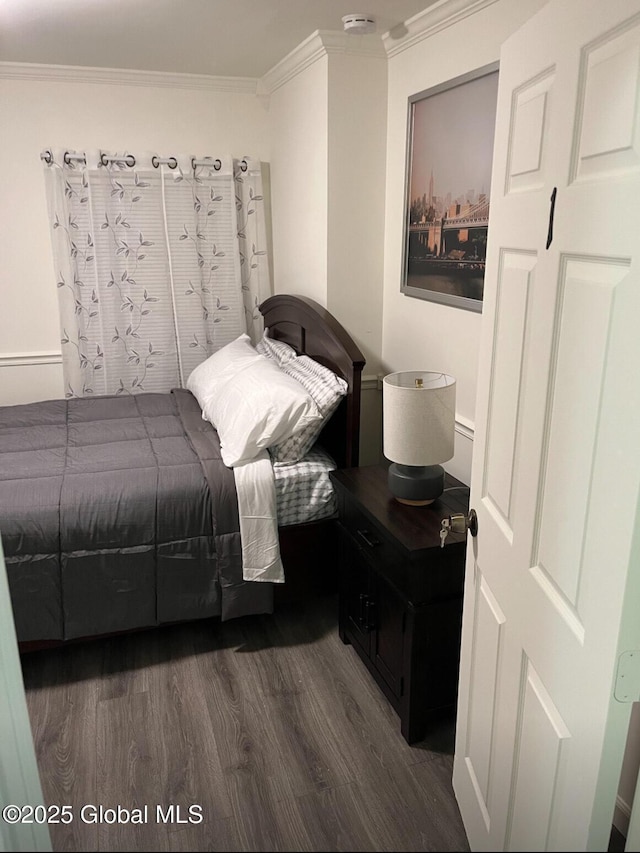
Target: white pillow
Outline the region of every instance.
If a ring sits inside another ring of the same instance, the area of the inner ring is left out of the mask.
[[[321,422],[323,416],[310,394],[294,379],[284,374],[275,363],[256,352],[245,333],[215,353],[193,370],[187,381],[187,387],[200,403],[203,418],[211,422],[219,434],[223,462],[230,468],[255,458],[262,449],[282,441],[312,424]]]
[[[201,401],[240,371],[244,367],[256,361],[257,354],[247,334],[241,334],[238,338],[215,352],[192,371],[187,380],[186,386],[198,400],[203,409]]]

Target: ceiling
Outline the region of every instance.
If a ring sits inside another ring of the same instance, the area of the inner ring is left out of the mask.
[[[436,0],[367,0],[361,6],[344,0],[0,0],[0,61],[54,64],[259,78],[316,30],[343,31],[342,16],[354,12],[370,14],[376,18],[377,29],[374,35],[349,35],[350,39],[375,40],[388,31],[403,33],[401,24],[432,4]]]

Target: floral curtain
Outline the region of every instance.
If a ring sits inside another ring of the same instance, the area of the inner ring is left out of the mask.
[[[246,330],[255,342],[263,330],[258,304],[270,294],[270,287],[260,163],[252,159],[172,157],[162,161],[150,154],[48,151],[45,171],[60,313],[66,396],[166,391],[184,385],[194,366]]]

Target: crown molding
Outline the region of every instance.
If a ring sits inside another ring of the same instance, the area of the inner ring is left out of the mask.
[[[319,31],[312,34],[262,76],[260,80],[260,88],[264,94],[270,94],[298,74],[314,63],[326,54]]]
[[[0,62],[0,79],[16,79],[46,82],[95,83],[103,84],[186,89],[221,92],[237,94],[257,94],[258,78],[228,77],[181,73],[171,73],[130,69],[124,69],[8,62]]]
[[[436,3],[409,19],[403,24],[383,34],[382,39],[387,56],[391,57],[398,54],[440,31],[449,27],[491,5],[498,0],[440,0]]]
[[[354,36],[343,32],[324,30],[317,30],[262,76],[259,89],[266,94],[270,94],[326,55],[339,53],[354,56],[382,59],[387,57],[381,38],[369,36]]]

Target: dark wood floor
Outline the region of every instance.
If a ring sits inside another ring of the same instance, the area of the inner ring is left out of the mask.
[[[469,850],[451,786],[454,723],[444,724],[425,741],[410,747],[399,734],[399,720],[350,646],[344,646],[337,636],[336,599],[329,597],[303,607],[287,608],[272,616],[243,618],[222,625],[208,621],[24,655],[23,666],[27,698],[46,803],[72,806],[74,819],[71,824],[50,826],[54,850],[327,851],[461,851]],[[148,823],[141,825],[84,823],[80,816],[82,805],[132,809],[148,805]],[[185,821],[191,805],[202,806],[202,824],[156,822],[156,804],[166,809],[172,803]]]

